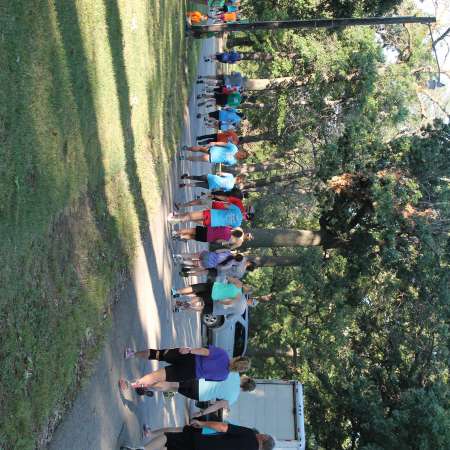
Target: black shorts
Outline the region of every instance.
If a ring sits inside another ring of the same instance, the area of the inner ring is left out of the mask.
[[[199,400],[199,381],[196,379],[193,380],[185,381],[179,383],[179,385],[178,392],[184,396],[194,400]]]
[[[227,103],[228,96],[226,94],[216,93],[214,96],[215,100],[217,105],[221,106],[225,106]]]
[[[182,433],[165,433],[166,439],[167,439],[166,446],[168,450],[195,450],[194,433],[201,432],[201,429],[194,429],[193,427],[185,426]]]
[[[208,116],[211,118],[215,118],[213,119],[219,120],[219,111],[215,111],[208,113]]]
[[[207,242],[207,227],[200,226],[196,226],[195,231],[195,240],[201,242]]]
[[[196,378],[196,362],[195,355],[189,354],[184,355],[179,353],[179,349],[169,349],[159,360],[169,363],[169,365],[165,367],[166,377],[166,381],[171,382],[179,382],[191,380]]]
[[[206,282],[208,283],[199,283],[191,285],[191,287],[194,293],[199,297],[206,302],[206,301],[211,300],[212,302],[212,291],[213,285],[214,284]]]
[[[213,300],[210,298],[206,298],[208,299],[203,299],[204,303],[204,307],[202,311],[204,315],[205,314],[213,314]]]

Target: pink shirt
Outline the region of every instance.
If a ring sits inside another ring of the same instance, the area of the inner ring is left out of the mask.
[[[231,235],[232,227],[225,226],[225,227],[220,226],[218,227],[214,227],[208,226],[207,229],[207,242],[213,242],[219,240],[229,241],[231,237]]]

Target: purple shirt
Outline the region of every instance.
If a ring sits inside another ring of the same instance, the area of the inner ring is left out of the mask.
[[[198,379],[202,378],[211,381],[222,381],[226,379],[229,373],[229,368],[230,360],[227,353],[223,349],[213,346],[209,346],[209,355],[207,356],[195,355],[196,365],[196,378]]]

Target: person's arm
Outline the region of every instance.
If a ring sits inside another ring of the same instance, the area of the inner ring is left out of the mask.
[[[231,305],[235,302],[236,298],[230,299],[232,298],[227,298],[229,299],[225,299],[218,301],[215,302],[221,304],[226,305]],[[239,296],[240,298],[240,293]]]
[[[217,432],[221,433],[225,433],[228,431],[228,427],[229,427],[227,423],[221,422],[204,421],[192,420],[190,424],[192,427],[197,428],[209,428],[214,430]]]
[[[210,352],[210,350],[206,348],[197,348],[189,350],[191,351],[189,352],[194,355],[205,356],[209,356]]]
[[[214,403],[205,409],[199,412],[192,416],[194,419],[194,417],[198,417],[215,412],[221,409],[225,409],[229,410],[229,402],[226,400],[219,400]]]
[[[228,277],[228,281],[236,286],[236,287],[241,288],[243,287],[243,285],[242,281],[237,278],[233,277]]]
[[[228,145],[228,143],[224,142],[210,142],[208,145],[208,147],[217,146],[224,147]]]

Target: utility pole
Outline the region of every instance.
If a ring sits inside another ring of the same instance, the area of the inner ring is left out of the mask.
[[[193,25],[188,28],[194,37],[199,38],[204,37],[205,34],[219,34],[225,32],[237,32],[242,31],[247,32],[251,32],[259,30],[300,29],[308,29],[323,28],[334,29],[352,26],[362,26],[385,25],[413,23],[428,24],[436,22],[436,17],[398,16],[400,17],[379,17],[322,19],[275,21],[238,22],[207,25]]]

